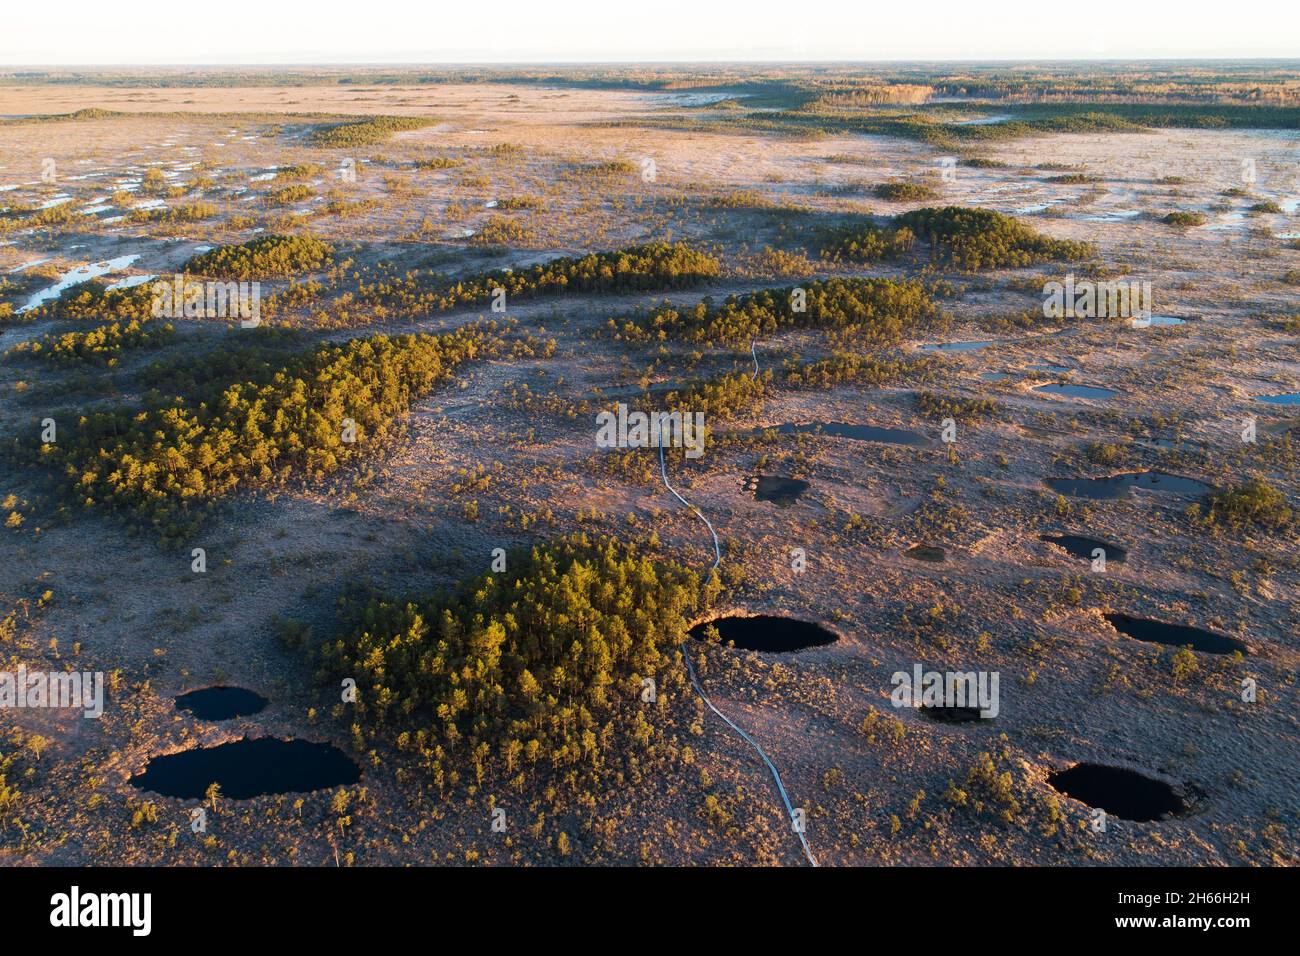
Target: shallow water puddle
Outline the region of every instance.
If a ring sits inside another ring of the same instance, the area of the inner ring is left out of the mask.
[[[141,257],[137,254],[119,257],[75,268],[64,274],[57,283],[32,295],[24,306],[16,311],[21,314],[31,310],[48,301],[55,299],[67,289],[87,280],[111,273],[121,271]]]
[[[1091,215],[1080,217],[1082,221],[1105,222],[1124,222],[1142,215],[1140,210],[1120,210],[1111,213]]]
[[[14,274],[47,262],[52,261],[49,257],[40,259],[33,260],[13,268],[9,270],[10,274]]]
[[[989,116],[953,121],[953,125],[975,126],[984,125],[993,125],[1003,123],[1012,119],[1012,116],[1008,114],[1000,114]]]
[[[209,787],[216,783],[225,798],[239,800],[270,794],[305,792],[355,783],[360,779],[360,769],[343,752],[330,744],[272,738],[242,739],[212,747],[187,750],[151,758],[144,772],[131,778],[130,782],[135,788],[181,799],[203,799]]]
[[[1152,315],[1144,318],[1133,318],[1129,320],[1132,328],[1167,327],[1181,325],[1187,322],[1186,318],[1168,315]]]
[[[708,629],[715,628],[723,644],[733,644],[738,648],[761,652],[780,653],[825,646],[837,641],[839,636],[817,624],[786,617],[767,615],[727,616],[695,625],[688,633],[690,637],[705,640]]]
[[[1232,212],[1221,215],[1218,221],[1203,227],[1206,231],[1220,231],[1244,228],[1247,224],[1247,215],[1243,212]]]
[[[118,291],[131,288],[148,282],[157,279],[159,275],[153,274],[146,274],[127,277],[106,287],[105,291]]]

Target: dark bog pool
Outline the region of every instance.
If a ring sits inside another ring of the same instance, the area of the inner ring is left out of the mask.
[[[360,769],[342,752],[330,744],[264,737],[252,739],[247,738],[213,747],[188,750],[152,758],[143,773],[131,778],[131,784],[139,789],[183,799],[202,799],[211,784],[217,783],[223,796],[232,799],[248,799],[260,795],[305,792],[355,783],[360,779]]]
[[[1059,394],[1072,397],[1091,399],[1102,399],[1109,398],[1117,394],[1114,390],[1098,387],[1073,384],[1051,383],[1035,387],[1035,391],[1053,394]]]
[[[749,486],[754,492],[757,501],[774,503],[782,507],[789,507],[811,486],[808,482],[793,478],[769,476],[758,476],[750,480]]]
[[[1185,811],[1188,804],[1168,784],[1148,777],[1129,769],[1098,764],[1080,763],[1066,770],[1049,775],[1048,782],[1058,791],[1093,807],[1099,808],[1118,818],[1137,822],[1158,821]]]
[[[1103,550],[1106,561],[1124,562],[1126,557],[1126,550],[1118,546],[1096,539],[1084,536],[1065,534],[1067,535],[1040,535],[1041,540],[1057,545],[1074,556],[1092,560],[1094,551],[1099,548]]]
[[[704,640],[706,628],[716,627],[723,644],[732,643],[738,648],[763,652],[787,652],[829,645],[838,639],[837,635],[817,624],[779,616],[759,615],[755,616],[732,616],[699,623],[688,632],[691,637]]]
[[[782,434],[803,433],[813,433],[836,437],[845,437],[858,440],[921,447],[928,447],[933,443],[923,434],[909,430],[834,422],[813,422],[796,424],[789,423],[778,426],[777,431]]]
[[[903,552],[905,556],[915,560],[934,563],[943,562],[946,558],[946,553],[944,549],[936,546],[922,545],[916,545]]]
[[[191,691],[179,696],[174,700],[177,708],[190,711],[194,716],[204,720],[219,721],[257,713],[266,706],[267,700],[254,692],[243,688],[218,686]]]
[[[979,707],[964,706],[931,705],[919,707],[920,713],[924,716],[938,722],[954,724],[977,723],[995,719],[982,717]]]
[[[1107,621],[1118,631],[1137,640],[1179,647],[1190,646],[1195,650],[1216,654],[1230,654],[1240,650],[1244,655],[1248,653],[1247,645],[1233,637],[1189,626],[1172,624],[1150,619],[1137,618],[1122,614],[1114,613],[1105,615]]]
[[[1103,478],[1060,478],[1046,479],[1045,483],[1054,490],[1065,495],[1098,499],[1116,499],[1126,497],[1133,488],[1177,494],[1192,494],[1201,495],[1213,491],[1212,487],[1198,480],[1156,471],[1120,474]]]

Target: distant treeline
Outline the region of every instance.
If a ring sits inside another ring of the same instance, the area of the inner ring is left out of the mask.
[[[814,138],[847,133],[887,136],[920,141],[937,147],[955,149],[979,143],[1008,141],[1034,135],[1058,133],[1139,132],[1155,128],[1244,129],[1300,129],[1300,107],[1235,104],[1106,104],[1082,102],[1015,104],[1010,120],[984,124],[958,122],[951,117],[957,106],[947,103],[917,108],[873,107],[860,110],[828,107],[807,102],[795,107],[774,111],[652,116],[627,120],[601,122],[595,125],[645,126],[696,131],[764,132]],[[984,101],[982,111],[987,113],[990,103]]]
[[[809,101],[818,97],[851,96],[891,87],[932,88],[939,96],[996,100],[1066,98],[1082,101],[1140,97],[1148,101],[1254,101],[1294,97],[1300,80],[1291,60],[1213,61],[1209,62],[1037,64],[1032,71],[999,63],[948,65],[902,63],[886,67],[828,64],[748,65],[744,64],[620,65],[553,67],[356,68],[352,67],[208,69],[128,68],[83,69],[25,69],[0,72],[0,85],[62,84],[143,87],[203,87],[336,85],[373,87],[462,83],[509,83],[591,89],[757,91],[765,89]]]

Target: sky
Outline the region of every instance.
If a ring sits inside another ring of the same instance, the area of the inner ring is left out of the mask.
[[[56,6],[8,0],[0,29],[0,67],[41,65],[378,64],[736,61],[1027,60],[1186,58],[1300,58],[1300,2],[1263,0],[1233,5],[1220,0],[1095,0],[1079,5],[1056,0],[918,0],[882,3],[863,0],[504,0],[477,2],[437,0],[120,0],[62,0]]]

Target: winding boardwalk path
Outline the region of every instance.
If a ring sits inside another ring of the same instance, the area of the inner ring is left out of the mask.
[[[696,674],[687,646],[687,641],[678,646],[695,692],[710,710],[720,718],[739,736],[757,752],[771,773],[790,820],[810,864],[814,867],[818,866],[804,832],[804,826],[795,827],[795,810],[789,798],[778,769],[762,748],[753,738],[715,706],[703,689]],[[711,534],[715,551],[715,559],[709,570],[720,567],[721,557],[719,540],[715,529],[699,508],[687,501],[670,483],[667,476],[664,449],[660,443],[659,452],[663,482],[666,488],[685,506],[694,512],[705,524]],[[755,367],[754,378],[760,373],[754,342],[751,347]]]

